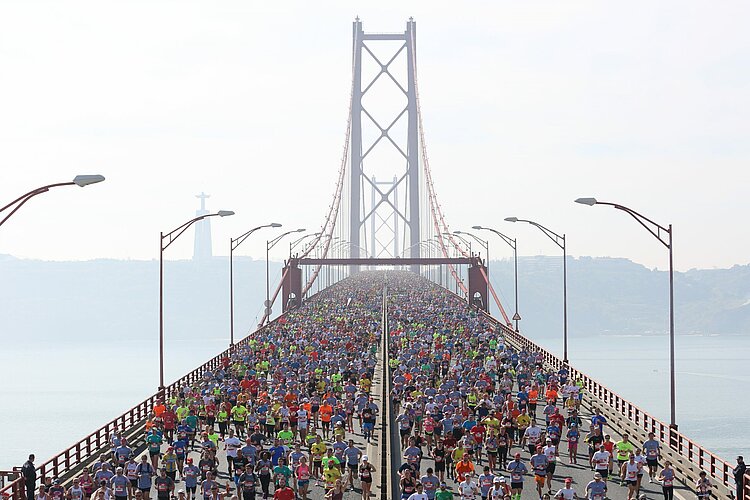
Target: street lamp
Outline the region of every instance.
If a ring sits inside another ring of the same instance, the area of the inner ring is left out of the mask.
[[[164,329],[163,306],[163,254],[166,249],[193,224],[208,217],[217,216],[224,217],[234,215],[233,211],[221,210],[215,213],[202,215],[190,220],[168,233],[160,232],[159,277],[159,352],[160,374],[159,392],[161,393],[165,390],[164,379]]]
[[[629,208],[615,203],[599,201],[592,197],[587,198],[578,198],[574,202],[590,206],[597,205],[606,205],[625,212],[630,215],[650,233],[655,237],[668,249],[669,261],[669,315],[670,363],[670,427],[677,429],[676,417],[675,364],[675,357],[674,308],[674,283],[673,260],[673,228],[671,223],[665,227]],[[667,233],[666,241],[661,233]]]
[[[278,223],[272,223],[270,224],[258,226],[248,231],[242,235],[236,238],[230,238],[230,259],[229,257],[230,271],[230,347],[234,346],[234,305],[233,282],[233,253],[236,248],[248,238],[251,234],[260,229],[269,227],[272,228],[278,228],[283,226]]]
[[[513,318],[512,318],[515,323],[515,332],[519,331],[518,323],[521,319],[518,309],[518,283],[517,260],[517,241],[515,238],[511,238],[494,229],[481,226],[472,226],[473,229],[490,231],[498,236],[513,249],[514,257],[514,280],[515,302],[515,312]]]
[[[508,217],[503,220],[510,222],[524,222],[535,226],[539,229],[557,245],[563,250],[563,290],[564,312],[564,357],[563,361],[567,366],[568,362],[567,328],[567,267],[566,262],[567,258],[566,253],[566,239],[565,234],[560,235],[537,223],[529,220],[519,219],[516,217]]]
[[[289,247],[289,255],[291,259],[293,249],[300,243],[306,239],[312,237],[316,237],[321,235],[322,233],[318,232],[317,233],[313,233],[303,236],[292,242],[290,242]]]
[[[461,241],[467,246],[470,257],[472,254],[472,247],[471,242],[459,235],[457,235],[457,232],[452,233],[448,232],[445,232],[441,234],[444,236],[458,236],[459,240]]]
[[[451,234],[459,236],[463,235],[468,236],[480,244],[485,250],[485,255],[487,263],[488,272],[489,274],[489,242],[486,240],[484,240],[473,234],[468,232],[456,230]]]
[[[269,320],[271,313],[271,307],[269,283],[270,283],[269,268],[269,252],[281,239],[290,234],[303,232],[307,229],[301,228],[300,229],[288,231],[271,240],[267,240],[266,245],[266,299],[264,304],[265,308],[264,313],[265,321]]]
[[[6,205],[0,208],[0,213],[15,205],[11,212],[0,221],[0,226],[2,225],[24,205],[28,200],[37,195],[47,192],[52,188],[62,186],[77,185],[81,187],[101,182],[105,180],[105,177],[101,175],[77,175],[72,181],[60,183],[51,184],[37,188],[28,192]]]
[[[469,258],[472,256],[472,245],[470,241],[463,237],[454,233],[444,232],[441,236],[447,237],[456,236],[468,249]],[[463,281],[463,270],[461,264],[457,265],[458,273],[461,278],[462,283]],[[450,242],[450,237],[449,240]]]

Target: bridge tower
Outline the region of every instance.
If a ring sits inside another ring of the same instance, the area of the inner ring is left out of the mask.
[[[370,247],[375,255],[398,257],[389,253],[399,251],[399,247],[408,250],[408,257],[420,258],[419,136],[415,79],[416,41],[416,23],[410,18],[403,33],[365,33],[358,17],[353,24],[353,87],[351,117],[350,162],[350,202],[349,233],[351,258],[361,258],[361,249]],[[383,184],[374,181],[376,177],[396,180]],[[367,234],[368,226],[382,229]],[[411,265],[412,271],[419,272],[419,265]],[[392,230],[392,234],[385,236],[383,228]],[[396,201],[399,194],[404,194],[403,202]],[[383,225],[382,221],[392,221],[392,224]],[[352,266],[352,273],[360,266]]]

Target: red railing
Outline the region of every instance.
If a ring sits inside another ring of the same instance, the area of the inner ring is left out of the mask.
[[[157,392],[145,400],[42,464],[37,467],[37,484],[46,477],[60,476],[71,469],[84,464],[109,443],[109,439],[114,429],[125,430],[132,428],[145,420],[153,408],[161,394]],[[232,350],[239,346],[246,344],[257,330],[238,342],[235,346],[224,351],[170,385],[165,390],[165,395],[168,396],[186,384],[191,384],[201,378],[204,372],[208,370],[214,370],[220,366],[222,358],[230,354]],[[0,488],[0,498],[22,500],[26,498],[24,480],[22,476]],[[282,316],[265,326],[266,329],[275,324]]]

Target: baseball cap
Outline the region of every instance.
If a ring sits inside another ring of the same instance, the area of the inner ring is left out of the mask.
[[[569,478],[566,478],[564,482],[566,483],[570,483],[572,482],[572,478],[568,477]]]
[[[521,454],[519,453],[517,453],[513,456],[516,458],[521,458]]]
[[[193,458],[187,458],[186,461],[186,463],[190,464],[193,463]]]
[[[361,460],[364,461],[369,461],[369,459],[368,455],[362,455]]]
[[[597,479],[601,479],[602,477],[600,473],[596,472],[594,475],[594,478]]]

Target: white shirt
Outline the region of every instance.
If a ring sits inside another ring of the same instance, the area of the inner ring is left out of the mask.
[[[596,470],[603,470],[608,469],[608,466],[611,455],[608,451],[598,451],[593,454],[592,459],[594,463]]]
[[[552,463],[556,461],[556,453],[557,451],[555,446],[554,445],[550,445],[544,447],[543,452],[550,463]]]
[[[491,499],[494,500],[502,500],[505,496],[505,489],[501,487],[501,488],[496,490],[493,486],[493,490],[492,488],[489,493]]]
[[[302,408],[301,408],[297,411],[298,423],[302,423],[306,424],[308,419],[308,414],[306,410]]]
[[[576,491],[571,488],[562,488],[555,494],[555,498],[561,498],[566,500],[570,500],[574,499],[575,492]]]
[[[524,435],[528,440],[528,444],[537,444],[539,441],[541,433],[541,429],[535,426],[531,426],[526,429]]]
[[[408,498],[408,500],[429,500],[427,494],[423,492],[424,493],[420,493],[416,492],[411,494]]]
[[[227,456],[230,456],[236,459],[237,455],[237,450],[242,447],[242,442],[236,437],[227,437],[224,441],[227,451]]]
[[[459,484],[458,488],[461,498],[465,498],[469,499],[474,498],[475,493],[478,489],[477,484],[469,480],[465,480]]]

